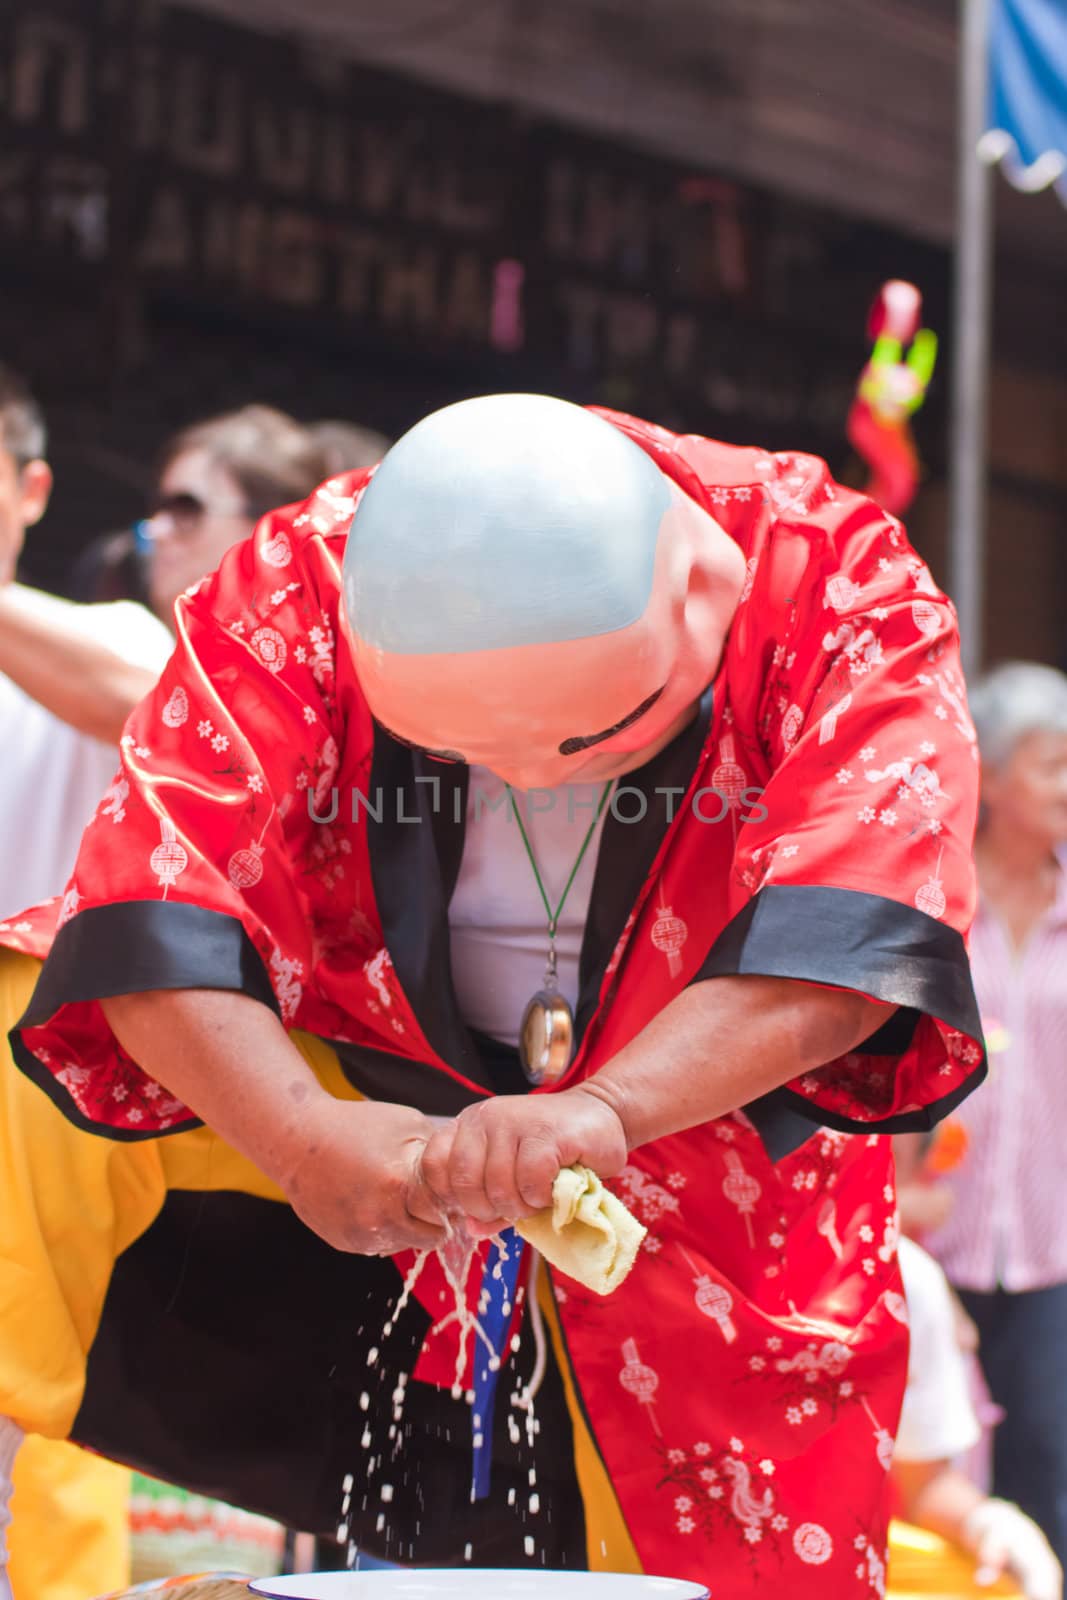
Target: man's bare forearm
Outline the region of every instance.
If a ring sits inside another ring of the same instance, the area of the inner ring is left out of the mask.
[[[264,1004],[238,992],[209,990],[175,990],[126,995],[100,1001],[108,1022],[121,1046],[145,1071],[284,1189],[292,1171],[307,1154],[316,1115],[327,1112],[332,1103],[275,1014]]]
[[[631,1148],[720,1117],[851,1050],[877,1030],[895,1009],[858,994],[792,980],[752,976],[713,978],[687,988],[634,1039],[581,1088],[605,1100],[619,1116]]]
[[[117,744],[129,713],[155,685],[158,674],[127,660],[84,626],[83,608],[56,597],[11,584],[0,591],[0,670],[49,712],[81,732],[110,744]]]
[[[398,1250],[435,1248],[443,1239],[442,1220],[432,1204],[413,1213],[408,1201],[420,1188],[419,1161],[434,1128],[421,1113],[392,1103],[337,1099],[322,1088],[272,1010],[240,993],[187,989],[129,995],[100,1002],[117,1039],[141,1067],[175,1095],[279,1187],[300,1219],[335,1249],[364,1254],[391,1254]]]

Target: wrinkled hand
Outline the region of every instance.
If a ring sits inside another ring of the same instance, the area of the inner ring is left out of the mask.
[[[422,1203],[430,1197],[440,1211],[461,1212],[484,1234],[541,1210],[551,1203],[553,1184],[561,1168],[577,1163],[585,1164],[604,1179],[617,1175],[626,1163],[628,1148],[625,1130],[617,1112],[594,1091],[585,1085],[555,1094],[501,1096],[469,1106],[450,1124],[435,1130],[422,1155],[421,1170],[426,1187],[412,1201],[418,1216],[430,1218]]]
[[[420,1159],[435,1129],[429,1119],[413,1109],[381,1102],[324,1099],[308,1112],[301,1128],[302,1148],[281,1183],[294,1212],[317,1234],[339,1251],[369,1255],[390,1254],[406,1248],[434,1248],[446,1238],[440,1211],[420,1180]]]
[[[1015,1505],[998,1499],[988,1499],[977,1507],[968,1518],[964,1528],[964,1540],[977,1558],[979,1567],[975,1581],[983,1585],[991,1583],[1008,1570],[1020,1581],[1028,1600],[1063,1600],[1063,1575],[1058,1562],[1044,1535],[1034,1522]]]

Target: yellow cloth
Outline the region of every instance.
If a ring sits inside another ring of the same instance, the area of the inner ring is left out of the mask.
[[[158,1216],[168,1189],[203,1190],[231,1189],[282,1202],[281,1191],[207,1127],[143,1143],[117,1141],[78,1130],[37,1086],[15,1067],[5,1043],[0,1049],[0,1410],[28,1432],[66,1439],[82,1402],[87,1355],[96,1333],[114,1261]],[[41,964],[4,950],[0,955],[0,1026],[3,1036],[24,1011]],[[326,1089],[338,1098],[360,1098],[345,1078],[335,1054],[317,1039],[291,1035]]]
[[[10,1583],[19,1600],[83,1600],[130,1583],[128,1516],[130,1473],[125,1469],[91,1455],[71,1444],[28,1436],[17,1455],[13,1476],[12,1523],[8,1533]]]
[[[1014,1581],[1002,1579],[991,1585],[979,1587],[974,1580],[975,1562],[967,1553],[935,1534],[906,1523],[895,1521],[890,1526],[887,1600],[944,1600],[1025,1600]]]
[[[562,1169],[553,1186],[553,1206],[516,1224],[517,1232],[553,1266],[600,1295],[608,1295],[622,1283],[632,1267],[647,1230],[632,1215],[622,1202],[586,1167],[574,1166]]]
[[[68,1434],[82,1398],[86,1355],[96,1331],[108,1280],[115,1257],[143,1232],[161,1207],[164,1191],[159,1144],[119,1143],[80,1133],[14,1065],[5,1044],[0,1077],[0,1411],[30,1432],[61,1439]],[[5,1032],[24,1010],[40,967],[38,962],[6,952],[0,953],[0,1026]]]

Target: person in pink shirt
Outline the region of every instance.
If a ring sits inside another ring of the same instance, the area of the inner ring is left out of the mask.
[[[974,983],[989,1045],[990,1075],[986,1085],[955,1112],[969,1134],[968,1157],[949,1179],[955,1202],[946,1223],[924,1241],[943,1266],[979,1330],[981,1364],[994,1399],[1007,1415],[994,1440],[993,1493],[1018,1504],[1043,1528],[1062,1563],[1067,1555],[1067,1155],[1064,1148],[1067,1102],[1067,675],[1046,666],[1013,661],[991,671],[969,693],[983,763],[982,808],[975,849],[979,876],[979,908],[970,939]]]

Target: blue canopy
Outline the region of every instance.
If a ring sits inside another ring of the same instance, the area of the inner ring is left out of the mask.
[[[1001,163],[1007,177],[1017,189],[1036,190],[1054,184],[1067,204],[1067,0],[994,0],[990,37],[987,130],[978,146],[983,159]]]

